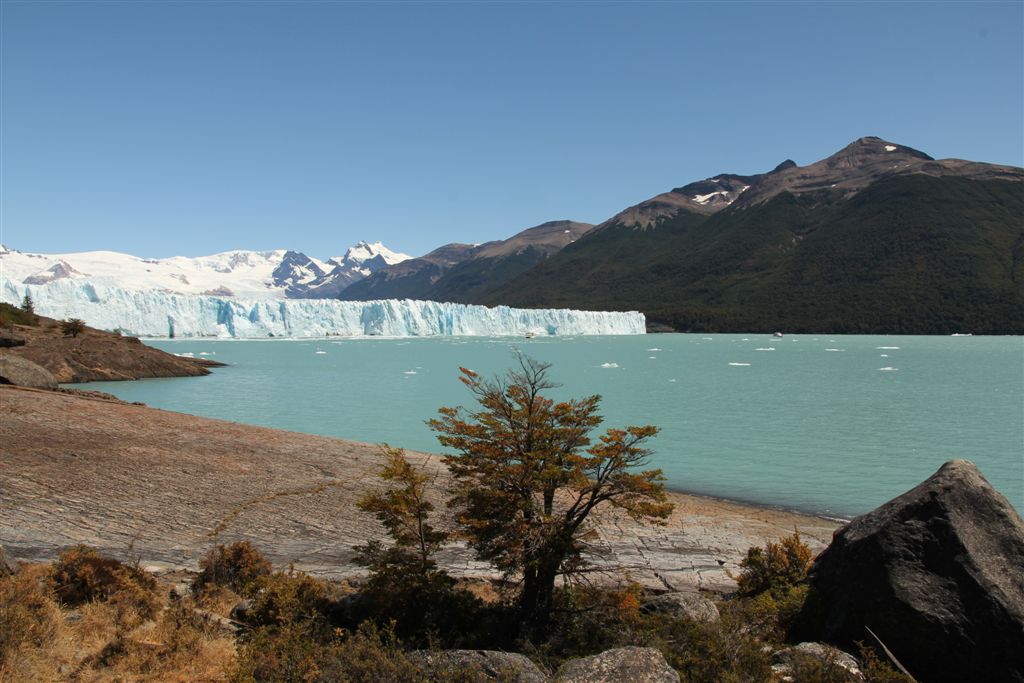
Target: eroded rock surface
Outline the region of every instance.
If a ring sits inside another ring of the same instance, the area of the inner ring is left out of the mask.
[[[470,671],[481,674],[491,680],[512,681],[516,683],[546,683],[550,679],[530,660],[522,654],[488,650],[449,650],[445,651],[419,651],[411,654],[411,659],[429,675],[439,675],[452,670],[463,671]]]
[[[57,382],[53,375],[40,365],[11,353],[0,354],[0,383],[43,389],[57,389]]]
[[[695,592],[673,592],[653,597],[641,604],[641,611],[645,613],[659,613],[671,615],[677,617],[684,617],[696,621],[709,623],[718,621],[720,617],[719,611],[715,603]]]
[[[772,669],[778,675],[792,677],[794,666],[802,659],[812,660],[819,666],[824,674],[834,674],[826,680],[834,680],[836,674],[848,680],[863,681],[863,675],[858,662],[853,656],[841,650],[823,643],[803,642],[776,652],[773,657],[774,663]]]
[[[343,578],[365,571],[354,563],[352,546],[387,537],[373,516],[359,511],[355,503],[366,490],[379,486],[380,449],[373,445],[238,424],[69,394],[0,386],[2,469],[0,476],[0,540],[16,558],[51,560],[60,549],[83,542],[122,560],[139,557],[148,564],[192,570],[213,544],[249,539],[280,568],[294,562],[296,568],[326,578]],[[816,518],[675,493],[669,495],[676,509],[663,527],[644,525],[612,510],[601,514],[594,541],[596,567],[608,570],[594,578],[611,582],[627,578],[660,590],[728,589],[736,584],[724,572],[735,571],[748,548],[792,532],[795,526],[808,542],[821,549],[838,524]],[[493,577],[497,573],[488,565],[476,561],[465,546],[454,543],[441,551],[438,564],[459,577]],[[444,515],[448,475],[437,455],[409,452],[409,457],[435,474],[430,496],[439,515]]]
[[[20,570],[20,565],[6,553],[2,545],[0,545],[0,578],[18,573]]]
[[[621,683],[627,681],[634,683],[680,683],[679,675],[669,666],[661,652],[653,648],[625,647],[609,650],[594,656],[571,660],[564,664],[553,679],[555,683]]]
[[[1024,682],[1024,523],[1005,497],[994,489],[971,462],[959,460],[948,462],[922,484],[841,528],[826,551],[817,558],[811,573],[812,594],[803,615],[811,625],[809,637],[850,646],[857,640],[873,644],[870,628],[916,678],[931,683],[974,681]]]

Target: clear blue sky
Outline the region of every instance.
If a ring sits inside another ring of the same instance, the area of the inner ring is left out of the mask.
[[[20,250],[47,252],[111,249],[145,256],[198,255],[231,249],[291,248],[326,258],[361,238],[419,255],[445,242],[486,242],[554,218],[597,222],[653,194],[720,172],[759,173],[790,157],[803,166],[865,135],[876,135],[939,156],[1024,165],[1024,2],[627,3],[41,2],[2,1],[0,241]]]

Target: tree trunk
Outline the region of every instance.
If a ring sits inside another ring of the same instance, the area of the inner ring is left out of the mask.
[[[525,573],[523,590],[520,599],[520,606],[521,616],[528,629],[536,633],[542,633],[547,627],[553,606],[553,591],[558,572],[559,563],[546,562],[535,569]]]

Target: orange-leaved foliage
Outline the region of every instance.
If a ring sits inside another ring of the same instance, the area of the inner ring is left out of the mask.
[[[429,421],[441,444],[457,451],[444,459],[456,481],[455,497],[450,501],[465,538],[480,557],[510,575],[523,578],[519,604],[527,618],[542,624],[550,610],[556,577],[582,569],[588,517],[605,502],[639,519],[655,521],[668,517],[672,509],[664,491],[661,470],[642,470],[651,452],[643,446],[659,429],[649,425],[606,430],[594,444],[589,435],[603,420],[597,413],[601,396],[557,402],[540,393],[555,386],[548,378],[549,365],[519,355],[519,367],[490,381],[463,367],[461,381],[470,389],[479,406],[474,410],[446,407],[439,409],[440,417]]]

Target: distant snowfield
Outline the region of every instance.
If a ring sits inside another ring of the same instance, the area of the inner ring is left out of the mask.
[[[336,336],[384,336],[393,337],[449,335],[462,336],[585,335],[632,335],[645,333],[645,317],[639,312],[598,312],[557,309],[520,309],[408,300],[342,301],[331,299],[264,299],[178,294],[159,290],[140,291],[111,285],[89,279],[63,278],[44,284],[26,284],[13,281],[4,274],[0,279],[0,300],[18,305],[26,294],[32,297],[37,313],[59,319],[78,317],[93,327],[147,337],[296,338]]]
[[[267,251],[229,251],[209,256],[148,259],[118,252],[102,251],[60,254],[31,254],[0,247],[0,277],[17,283],[37,285],[64,280],[86,281],[136,291],[154,290],[183,294],[239,297],[249,299],[284,299],[290,288],[313,285],[333,275],[355,280],[365,277],[378,267],[398,263],[412,257],[389,249],[379,242],[361,242],[347,250],[345,255],[322,260],[282,249]]]

